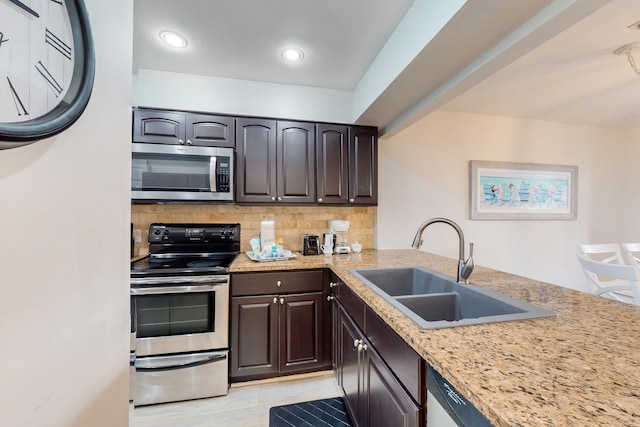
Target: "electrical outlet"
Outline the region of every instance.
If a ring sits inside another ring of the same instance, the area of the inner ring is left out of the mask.
[[[135,244],[136,243],[141,243],[142,241],[142,234],[141,229],[134,229],[133,234]]]

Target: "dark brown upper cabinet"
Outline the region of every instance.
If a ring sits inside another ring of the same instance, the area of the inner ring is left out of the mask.
[[[246,118],[238,118],[236,124],[237,160],[236,203],[264,203],[315,204],[315,123]]]
[[[317,203],[325,204],[377,205],[377,129],[373,127],[338,125],[332,124],[317,124]]]
[[[377,129],[372,127],[366,127],[352,126],[349,130],[349,203],[354,204],[374,205],[377,204]]]
[[[197,113],[148,109],[133,109],[133,142],[203,146],[229,147],[235,148],[234,117]]]

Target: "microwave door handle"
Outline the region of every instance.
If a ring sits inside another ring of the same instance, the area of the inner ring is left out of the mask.
[[[227,357],[226,353],[220,353],[211,355],[204,359],[198,360],[193,361],[185,363],[177,363],[170,365],[161,365],[155,366],[151,363],[148,364],[148,366],[136,366],[136,371],[140,371],[153,372],[173,370],[180,369],[190,368],[226,359]]]
[[[154,287],[132,288],[130,290],[130,294],[135,296],[142,295],[149,295],[170,294],[185,293],[210,292],[215,290],[215,285],[198,285],[196,286],[168,286]]]
[[[209,174],[210,182],[210,186],[211,192],[217,192],[218,188],[217,187],[217,156],[213,155],[210,157]]]

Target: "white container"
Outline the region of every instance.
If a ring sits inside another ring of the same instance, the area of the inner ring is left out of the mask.
[[[262,251],[271,251],[272,247],[276,245],[275,236],[275,221],[272,219],[268,219],[261,222],[261,230],[260,234],[261,246]]]

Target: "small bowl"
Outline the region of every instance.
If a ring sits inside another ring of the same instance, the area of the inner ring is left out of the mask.
[[[362,244],[355,242],[357,243],[353,243],[351,247],[353,252],[356,253],[360,253],[362,249]]]

